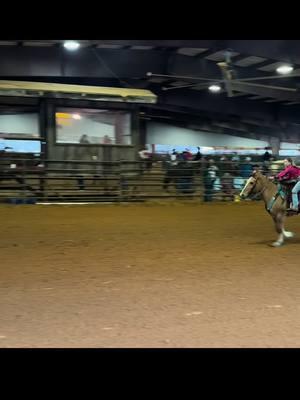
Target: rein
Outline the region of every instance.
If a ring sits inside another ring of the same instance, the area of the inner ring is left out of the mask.
[[[266,204],[266,210],[270,213],[275,203],[279,196],[284,200],[286,196],[286,195],[281,186],[282,185],[277,185],[277,190],[276,192]],[[258,182],[258,178],[255,178],[255,182],[250,191],[248,195],[251,199],[256,199],[263,194],[268,187],[266,184],[258,193],[256,193],[251,195],[251,194],[255,188]]]
[[[280,197],[284,200],[286,196],[286,195],[281,185],[279,184],[277,184],[277,191],[273,197],[270,200],[266,206],[266,210],[270,213],[270,212],[278,197]]]
[[[252,197],[252,199],[255,199],[262,195],[267,188],[266,185],[260,192],[256,193],[250,197]],[[250,193],[251,195],[251,193],[257,184],[258,179],[256,177],[255,182],[255,183],[252,188]]]

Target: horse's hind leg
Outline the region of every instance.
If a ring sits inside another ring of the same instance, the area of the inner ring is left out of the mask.
[[[285,235],[284,235],[283,220],[283,216],[281,213],[276,215],[273,218],[275,225],[276,232],[279,234],[277,241],[273,242],[272,245],[273,247],[277,247],[281,246],[284,242]]]
[[[284,236],[284,238],[290,238],[294,237],[294,233],[290,231],[286,231],[284,228],[284,225],[286,217],[285,213],[283,213],[282,216],[282,232]]]
[[[283,227],[283,234],[285,238],[290,238],[294,237],[294,233],[290,231],[285,231]]]

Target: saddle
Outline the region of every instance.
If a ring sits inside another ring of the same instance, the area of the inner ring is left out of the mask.
[[[283,181],[277,182],[279,191],[283,191],[284,195],[288,205],[290,205],[292,202],[292,190],[295,185],[298,181],[296,180],[285,180],[287,181],[281,180]],[[298,211],[290,209],[289,207],[287,210],[287,215],[293,215],[298,214],[300,213],[300,209],[298,206]],[[299,205],[300,203],[300,193],[299,191],[298,195]]]

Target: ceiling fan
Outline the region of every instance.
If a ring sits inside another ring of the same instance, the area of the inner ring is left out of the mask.
[[[233,97],[235,92],[246,91],[247,87],[265,88],[288,92],[297,92],[298,89],[289,87],[269,85],[256,83],[254,82],[259,81],[270,80],[295,77],[300,77],[300,72],[296,73],[287,73],[280,75],[253,77],[238,79],[236,71],[232,63],[231,56],[231,50],[226,50],[224,53],[224,61],[218,62],[217,64],[221,73],[221,77],[215,79],[200,77],[157,74],[150,72],[147,73],[147,77],[156,77],[167,78],[177,80],[181,80],[191,82],[187,84],[169,87],[162,87],[162,90],[166,91],[192,87],[207,88],[213,92],[219,92],[223,90],[226,92],[228,97]]]

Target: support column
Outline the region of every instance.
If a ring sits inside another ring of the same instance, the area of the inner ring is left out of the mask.
[[[45,99],[40,99],[39,104],[39,127],[40,135],[43,139],[41,142],[41,158],[43,159],[47,159],[48,157],[48,145],[47,147],[48,140],[47,119],[47,111],[46,107],[47,107]]]
[[[138,152],[142,144],[141,142],[140,127],[139,112],[139,108],[135,107],[132,112],[132,116],[131,120],[132,124],[131,123],[132,140],[132,144],[135,150],[134,159],[139,161]]]
[[[44,119],[47,143],[46,144],[46,154],[48,159],[55,159],[55,128],[56,130],[55,123],[55,108],[53,102],[50,100],[43,100],[45,101],[44,106]]]
[[[141,118],[139,122],[140,134],[140,144],[144,146],[146,145],[146,139],[147,141],[146,132],[146,120],[142,119]]]
[[[276,156],[280,155],[279,154],[280,146],[280,142],[281,142],[280,138],[275,137],[271,137],[270,139],[269,137],[269,143],[272,150],[272,154]]]
[[[123,120],[123,115],[117,113],[115,119],[115,123],[114,128],[115,132],[115,143],[118,144],[122,144],[122,139],[124,127]]]

